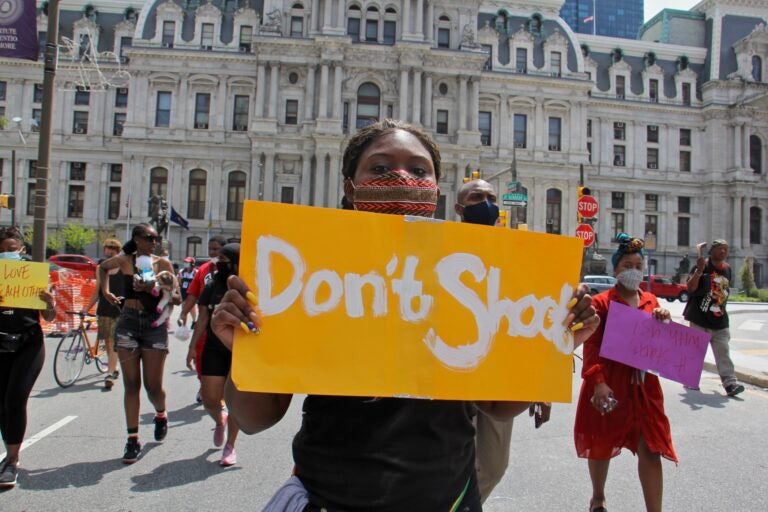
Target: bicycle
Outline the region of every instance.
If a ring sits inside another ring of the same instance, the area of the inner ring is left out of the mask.
[[[81,312],[66,311],[66,314],[79,316],[80,324],[63,336],[55,351],[53,367],[54,377],[58,385],[64,388],[71,387],[80,376],[85,364],[89,364],[94,360],[97,371],[101,374],[105,373],[108,369],[106,346],[104,340],[98,340],[93,344],[89,338],[88,331],[92,323],[87,317],[96,318],[92,315],[87,315]]]

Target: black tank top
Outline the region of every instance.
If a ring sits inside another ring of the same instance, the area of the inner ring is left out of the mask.
[[[448,511],[462,492],[474,470],[475,451],[473,422],[474,404],[469,402],[389,398],[381,399],[321,396],[310,395],[304,400],[302,426],[292,442],[297,475],[308,490],[312,504],[333,510],[379,512],[426,511]]]
[[[155,296],[147,292],[139,292],[135,290],[133,286],[134,280],[133,276],[141,273],[140,272],[135,263],[136,258],[134,254],[132,257],[134,271],[133,275],[123,275],[123,289],[125,300],[132,299],[138,300],[141,303],[144,310],[148,312],[155,312],[157,306],[160,300],[160,296]]]

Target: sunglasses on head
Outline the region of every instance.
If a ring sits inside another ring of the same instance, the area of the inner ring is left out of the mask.
[[[149,234],[146,234],[140,237],[149,242],[157,242],[159,238],[158,236]]]

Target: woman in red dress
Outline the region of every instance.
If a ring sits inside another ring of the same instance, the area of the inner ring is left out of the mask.
[[[670,319],[669,311],[660,307],[655,295],[640,290],[639,285],[642,280],[643,256],[643,241],[622,233],[616,237],[620,244],[612,259],[617,285],[593,298],[593,305],[601,319],[600,326],[584,344],[582,376],[583,380],[577,409],[574,432],[577,456],[587,458],[592,487],[590,512],[607,512],[604,490],[611,458],[619,454],[622,448],[627,448],[638,456],[638,472],[647,511],[661,511],[663,484],[661,457],[677,462],[677,457],[672,444],[670,426],[664,411],[662,392],[658,377],[617,362],[599,356],[610,301],[615,301],[651,314],[661,322]]]

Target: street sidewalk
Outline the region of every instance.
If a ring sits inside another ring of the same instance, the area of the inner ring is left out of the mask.
[[[747,354],[733,348],[732,345],[730,355],[736,369],[736,376],[741,382],[768,389],[768,350],[758,355]],[[732,325],[745,315],[762,316],[768,321],[768,303],[728,303],[728,311]],[[705,359],[704,370],[716,374],[718,373],[711,347],[709,347]],[[683,319],[682,312],[672,311],[672,320],[687,326],[687,322]]]

